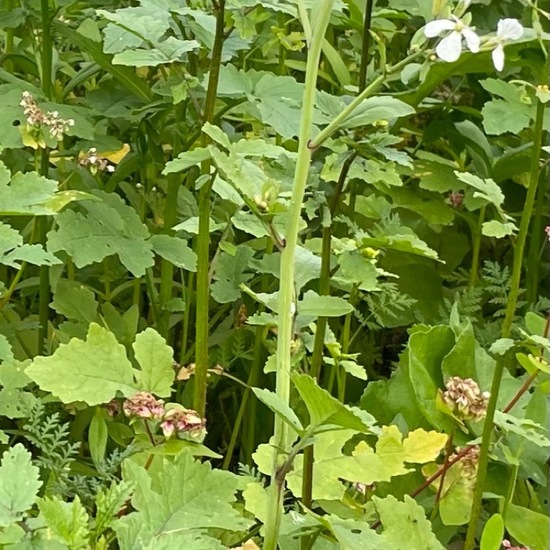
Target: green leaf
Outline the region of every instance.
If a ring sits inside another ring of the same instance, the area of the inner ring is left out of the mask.
[[[375,96],[364,100],[350,116],[343,121],[339,127],[349,129],[361,126],[372,124],[378,121],[387,121],[414,114],[416,110],[409,105],[393,97],[387,96]]]
[[[113,483],[108,487],[101,487],[98,492],[96,498],[96,509],[94,525],[94,534],[96,539],[118,519],[117,515],[126,504],[133,492],[133,486],[126,482],[122,481],[119,483]]]
[[[500,550],[502,541],[504,537],[504,522],[503,517],[499,514],[493,514],[485,524],[481,538],[480,545],[480,550]]]
[[[503,223],[496,220],[493,220],[482,223],[482,234],[489,237],[502,238],[509,235],[513,235],[517,230],[517,226],[511,222]]]
[[[130,92],[145,102],[149,102],[153,96],[149,85],[143,80],[137,76],[134,70],[126,67],[117,66],[112,63],[112,56],[104,53],[100,44],[86,37],[72,29],[65,23],[54,20],[53,25],[56,32],[61,36],[68,39],[72,43],[81,51],[85,51],[98,65],[119,82]]]
[[[448,416],[437,409],[436,400],[438,389],[444,387],[441,369],[441,362],[451,349],[454,343],[454,338],[451,330],[445,326],[436,326],[421,332],[416,332],[409,338],[408,351],[409,375],[414,392],[416,396],[418,405],[429,422],[438,429],[451,428],[452,423]]]
[[[249,281],[253,275],[245,273],[255,252],[249,246],[243,245],[239,245],[236,250],[234,255],[224,252],[221,253],[215,265],[214,278],[215,280],[211,287],[212,297],[219,303],[225,303],[232,302],[240,298],[241,294],[240,284]]]
[[[303,432],[303,426],[294,412],[291,408],[274,393],[266,389],[252,388],[252,390],[258,399],[263,403],[275,414],[281,418],[291,426],[299,433]]]
[[[487,79],[479,82],[488,91],[503,98],[504,99],[494,99],[486,103],[481,112],[483,119],[483,125],[487,134],[498,135],[508,132],[516,134],[528,126],[535,115],[535,108],[530,99],[520,87],[515,84],[509,83],[502,80],[492,79]]]
[[[122,65],[139,67],[143,67],[147,66],[152,67],[178,61],[184,61],[186,58],[185,54],[198,48],[200,44],[194,40],[180,40],[173,37],[168,37],[167,39],[156,44],[157,48],[147,49],[139,48],[125,51],[115,54],[112,61],[116,65]]]
[[[150,239],[154,252],[170,262],[176,267],[195,272],[196,270],[197,256],[195,252],[188,246],[186,241],[180,238],[167,235],[153,235]]]
[[[425,515],[423,508],[410,497],[406,495],[403,502],[398,501],[395,497],[389,496],[385,498],[372,497],[384,529],[383,533],[384,543],[380,548],[394,548],[398,549],[411,548],[418,550],[445,550],[432,531],[432,525]]]
[[[550,544],[550,518],[546,515],[535,512],[527,508],[510,503],[505,521],[505,525],[508,532],[518,541],[523,545],[528,546],[530,550],[547,550]]]
[[[38,503],[41,514],[41,519],[46,523],[47,538],[59,541],[66,544],[72,550],[84,550],[90,547],[90,543],[89,538],[90,534],[88,526],[89,517],[78,496],[77,495],[71,503],[65,502],[59,497],[55,496],[51,498],[40,499]]]
[[[298,315],[315,318],[320,316],[331,317],[337,317],[351,313],[354,309],[352,305],[342,298],[331,296],[321,296],[309,289],[304,295],[302,299],[298,301],[297,308]]]
[[[148,239],[149,232],[133,208],[125,204],[118,195],[95,191],[95,195],[103,200],[100,203],[87,201],[84,205],[87,214],[70,210],[66,210],[56,217],[57,226],[48,235],[48,249],[54,252],[65,250],[72,258],[79,269],[117,253],[124,266],[136,277],[143,276],[147,268],[154,264],[153,245]]]
[[[136,336],[133,346],[135,357],[140,365],[141,370],[136,372],[137,384],[140,390],[146,391],[162,397],[168,397],[171,395],[172,387],[175,377],[173,351],[171,347],[166,344],[165,339],[152,328],[148,328]]]
[[[521,419],[516,417],[511,414],[504,413],[500,411],[496,411],[494,421],[496,425],[506,432],[511,432],[518,435],[540,447],[550,447],[550,441],[547,436],[548,432],[546,428],[540,424],[529,419]]]
[[[75,320],[86,324],[87,325],[97,319],[97,312],[98,304],[92,291],[83,285],[72,280],[64,279],[59,279],[55,287],[54,294],[54,298],[50,305],[57,313],[63,315],[69,319]]]
[[[387,248],[402,252],[405,252],[437,260],[438,256],[436,252],[430,248],[425,242],[415,235],[407,234],[395,234],[373,237],[366,236],[361,238],[361,242],[363,246],[368,246],[376,248]]]
[[[163,460],[159,467],[151,471],[131,461],[123,462],[123,480],[135,483],[135,489],[131,504],[136,511],[122,518],[115,527],[117,534],[121,529],[128,528],[139,533],[142,545],[151,544],[160,540],[171,533],[186,535],[212,529],[223,529],[231,531],[245,531],[253,522],[243,518],[233,506],[238,485],[237,476],[226,471],[212,470],[210,464],[194,460],[190,453],[183,452],[172,460]],[[145,526],[145,532],[139,532]]]
[[[0,206],[0,215],[52,215],[62,209],[65,205],[74,200],[90,197],[87,193],[73,191],[57,191],[58,185],[56,181],[41,176],[35,172],[17,173],[12,177],[5,165],[0,160],[0,195],[2,199]]]
[[[164,175],[184,171],[205,161],[211,159],[211,154],[208,148],[197,147],[197,148],[179,154],[177,158],[168,162],[162,172]]]
[[[98,407],[90,423],[88,434],[88,439],[90,454],[95,465],[97,466],[104,460],[108,436],[108,430],[105,418],[105,411]]]
[[[378,289],[378,271],[375,265],[370,259],[366,258],[358,251],[344,251],[338,258],[338,262],[340,266],[340,270],[337,275],[350,282],[358,285],[360,289],[370,292]]]
[[[37,356],[25,372],[43,390],[48,391],[60,398],[63,403],[82,401],[91,406],[109,402],[119,392],[126,396],[131,395],[136,392],[131,364],[127,358],[124,346],[118,343],[114,335],[93,322],[89,328],[87,339],[84,341],[74,338],[67,344],[61,344],[53,355],[47,357]]]
[[[39,479],[39,469],[31,463],[32,455],[19,443],[3,453],[0,469],[0,527],[5,527],[24,518],[26,512],[33,506],[42,483]]]
[[[333,397],[325,390],[319,387],[314,379],[306,374],[302,375],[295,373],[292,376],[292,380],[301,397],[305,403],[310,416],[310,427],[319,426],[326,424],[339,426],[364,432],[369,430],[374,422],[371,416],[356,409],[352,410]]]
[[[391,546],[383,546],[384,542],[383,537],[371,528],[369,522],[352,519],[343,519],[335,515],[327,515],[318,518],[321,523],[332,532],[338,543],[339,550],[381,550],[382,547],[385,550],[398,550]]]
[[[0,264],[16,268],[20,268],[21,264],[19,262],[24,261],[36,265],[55,265],[62,262],[52,254],[47,252],[39,245],[29,245],[23,243],[23,238],[20,233],[12,228],[8,225],[0,222]]]

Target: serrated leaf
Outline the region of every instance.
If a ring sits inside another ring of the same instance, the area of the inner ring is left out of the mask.
[[[3,453],[0,469],[0,527],[6,527],[13,523],[22,519],[27,511],[33,506],[42,483],[39,478],[39,469],[31,463],[32,455],[19,443]]]
[[[372,497],[384,528],[383,534],[384,544],[380,548],[414,548],[418,550],[444,550],[444,548],[433,533],[430,521],[426,518],[424,509],[410,497],[406,495],[403,502],[399,501],[394,496],[389,496],[383,499],[376,497]]]
[[[86,341],[74,338],[67,344],[61,344],[54,354],[46,357],[38,356],[26,370],[26,374],[43,390],[51,392],[65,403],[82,401],[91,406],[109,402],[119,392],[126,396],[131,395],[136,392],[131,364],[127,358],[124,346],[118,343],[114,335],[97,324],[91,323]]]
[[[78,496],[71,502],[65,502],[57,496],[49,498],[40,499],[38,503],[41,514],[41,519],[46,523],[47,538],[59,541],[67,545],[72,550],[84,550],[90,547],[90,543],[89,538],[90,534],[88,526],[89,518],[85,509],[82,505]]]
[[[165,460],[153,471],[148,471],[134,462],[126,461],[123,465],[123,476],[125,480],[134,483],[136,487],[132,499],[132,505],[136,511],[129,514],[118,522],[123,526],[131,522],[132,529],[139,529],[145,524],[149,535],[143,543],[149,543],[175,532],[186,534],[193,532],[198,534],[209,529],[223,529],[231,531],[244,531],[254,522],[242,517],[233,506],[238,485],[237,477],[230,472],[219,470],[212,470],[210,465],[194,460],[190,453],[184,452],[171,461]]]
[[[154,264],[154,256],[152,250],[152,243],[148,241],[149,233],[134,209],[124,203],[118,195],[95,191],[95,196],[102,199],[101,203],[88,201],[84,205],[87,214],[67,209],[56,217],[57,226],[48,235],[48,249],[54,252],[65,250],[73,259],[76,266],[80,268],[102,260],[116,253],[123,264],[136,277],[144,276],[146,269]]]
[[[505,431],[514,433],[533,443],[538,446],[546,448],[550,446],[550,441],[547,436],[547,430],[541,425],[529,419],[521,419],[514,416],[500,411],[496,411],[494,421],[496,425]]]
[[[152,328],[148,328],[136,336],[135,341],[132,346],[134,350],[136,360],[140,363],[141,370],[136,372],[137,384],[140,390],[146,391],[161,397],[169,397],[172,390],[172,385],[175,379],[173,349],[167,345],[165,339]]]

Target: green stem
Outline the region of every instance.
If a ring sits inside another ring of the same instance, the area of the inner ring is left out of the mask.
[[[51,19],[49,9],[49,4],[48,0],[41,0],[42,47],[41,52],[41,86],[44,93],[49,99],[52,99],[52,58]],[[38,341],[38,353],[44,353],[47,348],[47,337],[49,314],[50,291],[49,272],[48,266],[40,266],[39,273],[39,318]],[[46,243],[46,236],[49,225],[47,217],[40,217],[38,221],[38,242],[44,247]],[[42,176],[47,177],[49,169],[49,150],[45,148],[41,150],[40,165],[40,172]]]
[[[166,307],[167,302],[172,298],[174,284],[173,286],[174,265],[169,261],[163,258],[161,266],[161,279],[159,292],[160,312],[159,324],[158,325],[159,333],[168,340],[170,312]],[[178,192],[180,185],[180,176],[177,174],[169,174],[167,178],[166,206],[164,214],[164,227],[170,230],[175,225],[177,218],[177,202]]]
[[[472,261],[470,273],[470,287],[474,287],[476,284],[478,275],[481,243],[482,235],[482,225],[485,219],[486,209],[486,205],[483,205],[480,209],[479,214],[478,223],[473,236],[472,253]]]
[[[528,258],[529,272],[527,273],[526,300],[529,303],[533,303],[537,300],[540,278],[540,269],[539,252],[541,248],[542,232],[543,234],[542,224],[542,220],[545,208],[545,200],[547,192],[547,186],[539,183],[535,206],[535,210],[529,246]],[[544,169],[539,176],[542,181],[547,181],[547,174]]]
[[[506,311],[501,332],[501,338],[508,338],[512,331],[512,327],[519,295],[523,261],[527,235],[532,215],[539,178],[539,156],[542,144],[542,140],[545,105],[538,101],[534,131],[534,139],[530,170],[529,183],[519,229],[514,248],[514,257],[510,289]],[[464,550],[473,550],[481,511],[484,486],[489,457],[489,453],[494,419],[500,386],[505,364],[505,357],[499,356],[495,366],[483,432],[479,460],[478,471],[469,525],[465,543]]]
[[[205,414],[207,381],[207,371],[209,366],[208,349],[209,325],[209,266],[210,232],[209,222],[210,212],[210,194],[212,182],[204,183],[199,192],[199,229],[197,239],[197,275],[196,298],[196,344],[194,398],[194,408],[202,418]],[[211,61],[204,113],[204,123],[211,122],[214,118],[215,107],[221,63],[221,59],[224,37],[225,0],[219,0],[214,4],[216,12],[216,29]],[[204,163],[202,167],[202,173],[208,173],[210,169],[210,163]],[[202,138],[202,145],[206,146],[210,140],[204,132]]]
[[[316,24],[311,39],[307,60],[297,159],[294,177],[293,190],[287,217],[285,236],[285,246],[281,253],[280,268],[281,277],[280,281],[278,305],[278,324],[276,390],[277,395],[288,407],[290,395],[291,345],[295,304],[294,265],[303,200],[311,161],[310,134],[312,125],[322,42],[329,22],[334,0],[323,0],[318,7]],[[282,505],[284,477],[280,475],[280,457],[287,449],[289,441],[288,425],[276,415],[275,421],[273,455],[273,471],[267,506],[267,520],[265,528],[264,550],[276,550],[281,519],[283,510]],[[304,3],[300,0],[299,5],[303,9]]]
[[[310,143],[310,148],[314,149],[318,147],[336,131],[339,129],[342,124],[364,100],[378,91],[386,82],[388,75],[397,72],[421,55],[423,55],[423,51],[419,51],[410,55],[397,64],[386,68],[384,72],[381,74],[368,86],[352,101],[347,105],[345,109],[330,122]]]
[[[502,511],[501,513],[504,520],[505,520],[508,512],[509,506],[512,502],[516,486],[519,468],[518,464],[514,465],[511,465],[512,472],[509,478],[507,489]]]
[[[368,57],[368,53],[370,42],[370,32],[372,15],[374,0],[367,0],[365,10],[362,39],[361,58],[359,77],[359,89],[364,90],[366,86],[367,67],[369,59]]]

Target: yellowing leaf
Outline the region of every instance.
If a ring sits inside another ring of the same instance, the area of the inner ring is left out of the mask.
[[[423,464],[435,460],[446,443],[448,438],[446,434],[440,433],[433,431],[428,432],[422,429],[418,429],[409,433],[403,444],[405,452],[405,461]]]
[[[130,149],[130,145],[126,143],[118,150],[106,152],[101,153],[101,156],[107,159],[114,164],[120,163],[125,156],[129,153]]]

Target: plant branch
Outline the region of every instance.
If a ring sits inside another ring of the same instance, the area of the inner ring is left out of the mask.
[[[322,0],[322,4],[317,7],[317,20],[308,53],[300,128],[297,160],[294,177],[293,190],[287,217],[285,237],[285,246],[281,252],[280,269],[281,275],[278,304],[278,324],[276,390],[277,396],[288,406],[290,395],[291,345],[293,320],[295,311],[294,265],[300,219],[311,159],[312,151],[309,146],[313,117],[322,41],[328,26],[334,0]],[[282,514],[283,487],[279,475],[280,468],[279,457],[288,447],[289,431],[285,421],[275,416],[273,471],[267,506],[268,519],[265,525],[264,550],[276,550]],[[299,5],[303,8],[304,4],[300,0]]]
[[[209,364],[208,353],[209,321],[209,267],[210,233],[209,221],[210,215],[210,193],[212,184],[211,180],[202,186],[199,192],[199,229],[197,239],[197,277],[196,300],[196,372],[194,390],[194,408],[201,417],[205,416],[207,378],[207,372]],[[214,116],[224,37],[225,0],[219,0],[216,4],[216,28],[204,113],[204,123],[213,121]],[[208,173],[210,169],[210,162],[205,162],[202,167],[202,173]],[[210,140],[204,132],[202,138],[202,145],[206,146]]]
[[[512,331],[512,327],[519,295],[525,246],[539,179],[539,156],[542,144],[543,125],[545,109],[545,105],[539,101],[537,107],[534,131],[534,139],[530,170],[529,183],[519,229],[514,248],[514,255],[511,284],[505,316],[501,332],[501,338],[508,338]],[[505,365],[505,355],[497,359],[494,372],[480,450],[478,471],[474,493],[471,514],[465,543],[464,550],[473,550],[475,542],[481,510],[484,487],[493,427],[493,423],[500,386]]]

